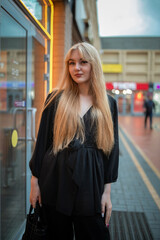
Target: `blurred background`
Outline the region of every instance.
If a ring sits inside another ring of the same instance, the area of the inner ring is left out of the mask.
[[[106,90],[117,100],[119,115],[120,137],[120,169],[119,180],[113,187],[113,214],[110,231],[112,239],[160,239],[159,229],[160,217],[159,211],[160,207],[160,152],[159,148],[160,140],[160,6],[160,0],[52,0],[0,0],[0,240],[19,240],[24,230],[26,215],[29,208],[30,179],[31,175],[28,164],[31,157],[35,143],[44,101],[48,93],[54,88],[61,77],[65,54],[72,45],[78,42],[87,41],[96,47],[101,57],[106,86]],[[148,127],[144,129],[144,103],[148,98],[148,96],[152,96],[155,105],[152,130]],[[126,229],[122,230],[127,218]],[[113,229],[116,224],[122,227]],[[134,232],[139,235],[135,236]]]

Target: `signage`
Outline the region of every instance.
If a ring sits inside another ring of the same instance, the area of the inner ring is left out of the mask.
[[[15,128],[12,132],[11,137],[11,143],[13,148],[15,148],[17,146],[18,140],[18,133],[16,129]]]
[[[102,68],[104,73],[122,73],[122,65],[120,64],[102,64]]]
[[[25,107],[26,103],[25,105],[25,101],[15,101],[14,104],[15,107]]]
[[[143,90],[148,91],[149,87],[149,84],[147,83],[143,83],[127,82],[114,82],[110,83],[106,83],[106,89],[109,90],[115,89],[120,90],[124,90],[128,89],[133,90]]]
[[[134,94],[134,112],[138,112],[136,113],[140,112],[143,112],[143,108],[144,102],[143,92],[140,91]]]
[[[113,84],[113,88],[116,89],[122,90],[127,89],[136,90],[136,83],[132,83],[124,82],[125,83],[121,82],[114,82]]]
[[[148,91],[149,87],[149,84],[147,83],[136,83],[136,87],[137,85],[136,90],[144,90]]]
[[[24,89],[26,87],[26,83],[23,81],[16,81],[13,80],[9,81],[0,81],[0,89]],[[29,83],[29,87],[33,87],[32,88],[34,87],[34,82],[30,82],[32,83]]]
[[[154,83],[153,89],[156,90],[160,90],[160,83]]]

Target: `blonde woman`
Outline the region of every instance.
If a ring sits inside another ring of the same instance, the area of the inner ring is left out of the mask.
[[[38,200],[44,210],[48,225],[50,239],[63,239],[72,240],[75,233],[75,240],[105,240],[110,239],[108,227],[112,209],[111,196],[111,183],[117,181],[118,169],[119,148],[118,141],[118,120],[116,102],[112,97],[106,94],[106,92],[100,58],[96,49],[88,43],[83,42],[75,45],[68,51],[65,60],[65,69],[62,81],[58,89],[53,91],[48,97],[46,101],[41,120],[36,146],[30,163],[30,167],[32,172],[31,185],[30,201],[34,208],[37,200]]]

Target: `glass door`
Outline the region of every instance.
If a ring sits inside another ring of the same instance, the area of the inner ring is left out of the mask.
[[[120,115],[130,115],[132,111],[132,96],[127,94],[128,95],[120,94],[118,95],[116,95],[116,99],[118,103],[118,110]]]
[[[44,81],[44,74],[48,72],[47,66],[48,62],[44,60],[47,53],[47,41],[49,45],[49,40],[30,22],[14,4],[7,1],[1,1],[0,12],[0,33],[1,37],[0,48],[0,240],[18,240],[23,232],[26,216],[30,205],[29,201],[31,172],[29,168],[29,161],[31,158],[35,143],[39,124],[39,120],[42,112],[44,101],[48,87],[47,81]]]
[[[0,215],[1,223],[1,235],[0,239],[6,240],[10,240],[16,235],[26,216],[25,206],[26,194],[26,164],[26,110],[26,46],[26,30],[20,25],[8,14],[1,8],[1,42],[0,65],[0,174],[1,182],[0,186],[1,196],[1,211]]]
[[[124,108],[124,102],[123,95],[121,96],[117,95],[119,96],[117,97],[118,101],[117,100],[118,104],[118,108],[119,114],[123,114]]]

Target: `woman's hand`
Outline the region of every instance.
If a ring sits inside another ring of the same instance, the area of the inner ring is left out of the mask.
[[[109,224],[109,221],[111,216],[112,210],[112,205],[110,195],[111,188],[111,184],[105,184],[104,190],[101,200],[101,205],[102,215],[103,217],[106,210],[105,223],[105,224],[108,228]]]
[[[32,176],[31,181],[31,187],[30,198],[30,202],[34,209],[36,206],[36,202],[39,201],[40,206],[41,204],[41,196],[39,187],[38,183],[38,179],[36,177]]]

